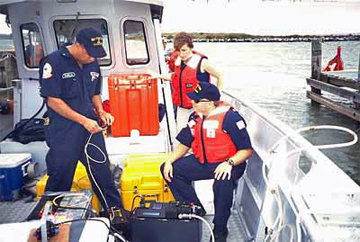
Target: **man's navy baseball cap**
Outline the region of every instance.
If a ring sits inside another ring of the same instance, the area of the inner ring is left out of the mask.
[[[220,93],[217,87],[214,85],[210,83],[206,82],[199,82],[199,83],[194,90],[194,91],[187,94],[190,99],[195,100],[207,99],[211,101],[219,101],[220,99]]]
[[[89,55],[95,58],[99,58],[107,56],[106,55],[106,53],[102,45],[102,35],[97,31],[92,28],[84,28],[86,29],[82,29],[77,33],[76,40],[76,41],[84,46],[86,50]]]

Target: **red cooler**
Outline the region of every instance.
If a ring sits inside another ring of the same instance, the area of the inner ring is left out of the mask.
[[[159,131],[158,98],[158,94],[157,79],[149,79],[150,75],[146,74],[113,74],[108,77],[108,83],[110,103],[110,110],[115,119],[115,120],[111,128],[112,137],[119,137],[130,136],[131,130],[138,130],[141,135],[157,135]]]

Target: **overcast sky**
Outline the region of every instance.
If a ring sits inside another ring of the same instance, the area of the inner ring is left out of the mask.
[[[11,33],[11,29],[7,27],[7,25],[5,23],[5,15],[1,15],[0,13],[0,33],[4,33],[8,34]]]
[[[252,34],[284,35],[289,34],[317,34],[360,33],[360,0],[339,0],[336,2],[320,2],[321,0],[317,2],[307,0],[299,1],[269,1],[247,0],[231,0],[230,3],[226,0],[209,0],[208,4],[206,0],[199,0],[195,1],[189,0],[166,0],[164,11],[162,29],[163,32],[183,31],[194,32],[236,32]]]
[[[337,0],[337,2],[323,1],[319,0],[315,2],[307,0],[299,1],[284,1],[234,0],[215,0],[198,0],[163,0],[165,6],[164,11],[162,27],[162,32],[176,32],[180,31],[195,32],[234,32],[252,34],[277,35],[298,34],[337,34],[360,33],[360,0]],[[0,33],[10,33],[10,29],[4,24],[4,16],[0,16]]]

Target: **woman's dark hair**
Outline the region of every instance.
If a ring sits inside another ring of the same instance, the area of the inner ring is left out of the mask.
[[[193,48],[193,44],[192,37],[188,34],[184,32],[179,32],[181,33],[177,33],[174,37],[174,39],[173,41],[175,50],[179,51],[182,46],[186,44],[189,48]]]

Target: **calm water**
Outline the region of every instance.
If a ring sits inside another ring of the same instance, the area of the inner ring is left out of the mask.
[[[311,63],[311,43],[195,43],[195,49],[207,54],[215,67],[223,72],[225,77],[225,90],[238,97],[254,103],[279,119],[294,129],[315,125],[333,125],[344,126],[356,132],[360,127],[357,122],[323,106],[311,104],[310,100],[306,97],[306,90],[310,89],[306,84],[305,78],[310,77]],[[360,185],[360,146],[359,141],[356,145],[344,148],[322,151],[355,181]],[[357,69],[360,49],[360,42],[328,42],[323,44],[323,56],[322,67],[335,56],[337,44],[342,47],[342,55],[345,69]],[[314,144],[327,144],[347,142],[352,140],[352,136],[342,132],[330,130],[322,130],[303,134],[304,137]],[[346,99],[336,98],[340,102],[347,103]]]

